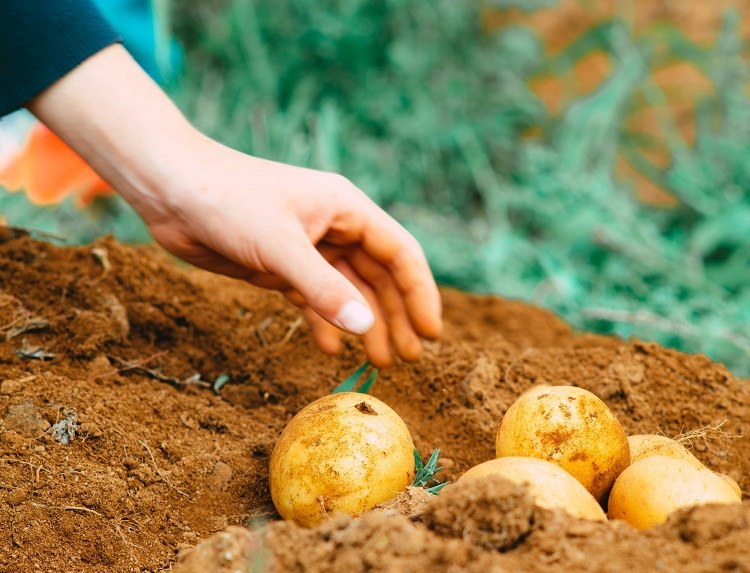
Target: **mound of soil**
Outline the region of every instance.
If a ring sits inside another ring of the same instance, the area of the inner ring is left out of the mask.
[[[152,248],[127,248],[108,240],[86,248],[61,248],[34,240],[17,231],[0,229],[0,571],[273,571],[654,571],[750,571],[750,504],[679,511],[666,525],[641,533],[622,523],[588,523],[533,507],[523,491],[499,479],[468,490],[456,483],[431,499],[411,489],[396,502],[356,519],[338,516],[311,530],[279,520],[269,498],[267,460],[283,427],[302,406],[327,393],[365,359],[360,344],[350,338],[341,357],[331,358],[318,352],[297,313],[278,296],[224,278],[182,269]],[[663,432],[670,436],[726,421],[720,430],[692,440],[692,452],[711,468],[736,478],[745,492],[750,486],[750,390],[721,365],[652,344],[577,333],[552,314],[522,303],[444,290],[446,335],[428,346],[421,362],[382,371],[373,391],[404,418],[423,457],[440,447],[444,479],[454,480],[469,467],[493,457],[495,425],[518,395],[535,383],[574,384],[593,391],[608,403],[629,433]]]

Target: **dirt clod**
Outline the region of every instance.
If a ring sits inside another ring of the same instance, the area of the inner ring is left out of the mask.
[[[414,521],[420,521],[423,517],[424,512],[430,501],[434,499],[434,495],[427,492],[424,488],[409,486],[396,497],[391,499],[376,506],[376,509],[381,509],[387,512],[394,513],[398,513]]]
[[[377,415],[377,413],[367,402],[363,401],[354,407],[361,413],[368,415]]]
[[[5,428],[32,437],[34,437],[45,432],[50,426],[49,422],[45,420],[37,406],[29,400],[25,400],[19,404],[16,404],[9,407],[3,419]]]
[[[534,504],[524,488],[498,476],[488,476],[474,481],[464,481],[447,486],[425,511],[424,521],[428,528],[443,536],[462,538],[486,549],[504,551],[511,549],[521,543],[531,530],[534,517]]]
[[[247,565],[252,562],[253,556],[261,553],[254,535],[247,528],[231,526],[224,531],[197,545],[182,552],[179,556],[174,568],[174,573],[205,573],[209,571],[213,573],[234,573],[238,571],[247,571]]]

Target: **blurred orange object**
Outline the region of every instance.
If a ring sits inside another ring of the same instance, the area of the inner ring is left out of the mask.
[[[0,168],[0,185],[11,191],[25,190],[30,201],[39,205],[56,204],[69,195],[75,193],[80,204],[86,206],[97,196],[110,195],[113,191],[111,186],[97,175],[95,171],[69,147],[44,125],[37,123],[32,127],[20,152],[5,165]]]

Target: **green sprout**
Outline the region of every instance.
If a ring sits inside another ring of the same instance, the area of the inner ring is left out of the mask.
[[[231,378],[229,374],[224,373],[217,376],[212,385],[212,389],[214,393],[218,395],[222,387],[229,382]]]
[[[422,460],[417,449],[414,447],[414,456],[416,471],[415,477],[412,483],[413,487],[423,487],[433,481],[436,485],[424,488],[429,494],[437,495],[442,488],[446,486],[449,482],[441,482],[433,476],[444,468],[437,466],[440,449],[435,449],[425,465]]]
[[[350,392],[355,391],[361,393],[368,393],[372,387],[378,375],[378,369],[374,367],[363,383],[355,390],[356,385],[371,365],[370,365],[369,361],[365,361],[361,366],[357,368],[354,372],[337,386],[331,393]]]

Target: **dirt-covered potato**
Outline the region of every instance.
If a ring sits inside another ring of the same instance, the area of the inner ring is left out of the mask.
[[[539,386],[525,393],[510,407],[503,418],[496,435],[496,457],[515,456],[535,457],[555,463],[573,476],[601,503],[605,499],[617,476],[630,464],[630,453],[627,437],[619,422],[604,402],[587,390],[571,386]]]
[[[269,472],[270,487],[273,503],[281,516],[305,526],[317,525],[325,516],[338,512],[356,516],[378,504],[396,496],[410,484],[414,476],[414,448],[409,431],[402,419],[386,404],[370,395],[355,393],[340,393],[326,396],[306,406],[291,420],[282,433],[272,453]]]
[[[665,436],[656,434],[640,434],[628,436],[628,442],[630,447],[631,463],[655,455],[662,455],[685,460],[692,464],[700,467],[704,467],[702,463],[681,444],[678,442]]]
[[[719,472],[713,472],[718,476],[724,480],[732,489],[741,500],[742,498],[742,490],[737,482],[730,476],[726,474]]]
[[[601,521],[606,521],[606,516],[600,505],[578,480],[557,465],[541,459],[530,457],[502,457],[479,464],[466,471],[458,481],[461,482],[489,475],[499,475],[515,483],[525,485],[534,501],[538,506],[549,509],[560,509],[577,518]]]
[[[741,502],[731,485],[718,475],[704,467],[699,467],[687,460],[661,455],[656,455],[640,459],[623,471],[616,481],[609,497],[608,513],[610,518],[624,520],[634,527],[642,529],[649,528],[664,522],[670,514],[679,509],[709,503],[729,504]]]

